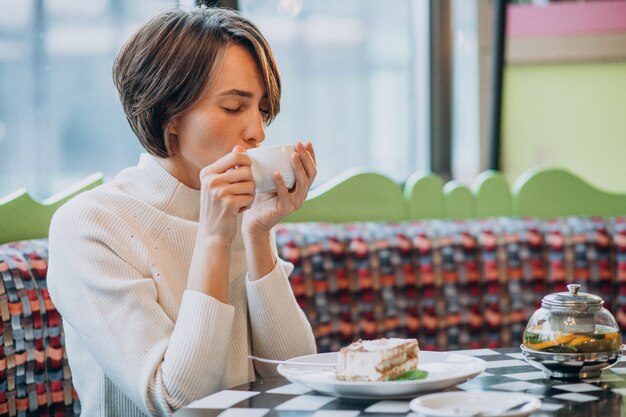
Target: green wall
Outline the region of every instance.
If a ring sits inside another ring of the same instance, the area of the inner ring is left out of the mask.
[[[510,65],[505,69],[503,89],[502,170],[510,183],[530,168],[543,167],[564,167],[597,187],[611,191],[626,192],[626,62],[603,63]]]

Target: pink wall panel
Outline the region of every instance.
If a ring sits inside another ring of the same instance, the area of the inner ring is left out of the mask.
[[[547,6],[525,5],[509,5],[507,9],[507,36],[514,37],[555,36],[593,34],[620,32],[626,32],[626,1],[619,0],[599,1],[553,3]]]

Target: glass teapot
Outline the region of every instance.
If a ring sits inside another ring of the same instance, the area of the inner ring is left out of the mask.
[[[622,347],[621,335],[618,324],[612,314],[602,306],[604,301],[598,296],[583,292],[579,292],[580,284],[569,284],[567,292],[549,294],[542,299],[542,306],[531,317],[526,327],[523,337],[523,346],[536,351],[558,353],[591,353],[621,351]]]

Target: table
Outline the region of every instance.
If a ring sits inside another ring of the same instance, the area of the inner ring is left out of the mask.
[[[626,358],[604,372],[599,379],[568,382],[546,379],[540,371],[526,363],[519,348],[481,349],[456,351],[463,354],[479,357],[487,362],[487,369],[482,375],[446,391],[471,390],[523,392],[539,396],[543,403],[542,408],[530,416],[535,417],[615,417],[626,416]],[[201,400],[208,407],[204,409],[188,408],[175,413],[174,417],[241,417],[304,416],[327,417],[342,417],[417,416],[409,411],[409,400],[359,400],[341,399],[318,394],[300,385],[293,384],[281,377],[260,380],[217,393]]]

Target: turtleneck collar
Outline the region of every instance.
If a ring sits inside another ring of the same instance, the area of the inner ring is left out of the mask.
[[[171,215],[192,221],[199,221],[200,191],[188,187],[175,178],[158,163],[153,156],[143,152],[136,167],[125,169],[118,174],[116,180],[126,192],[144,201],[148,204]]]

